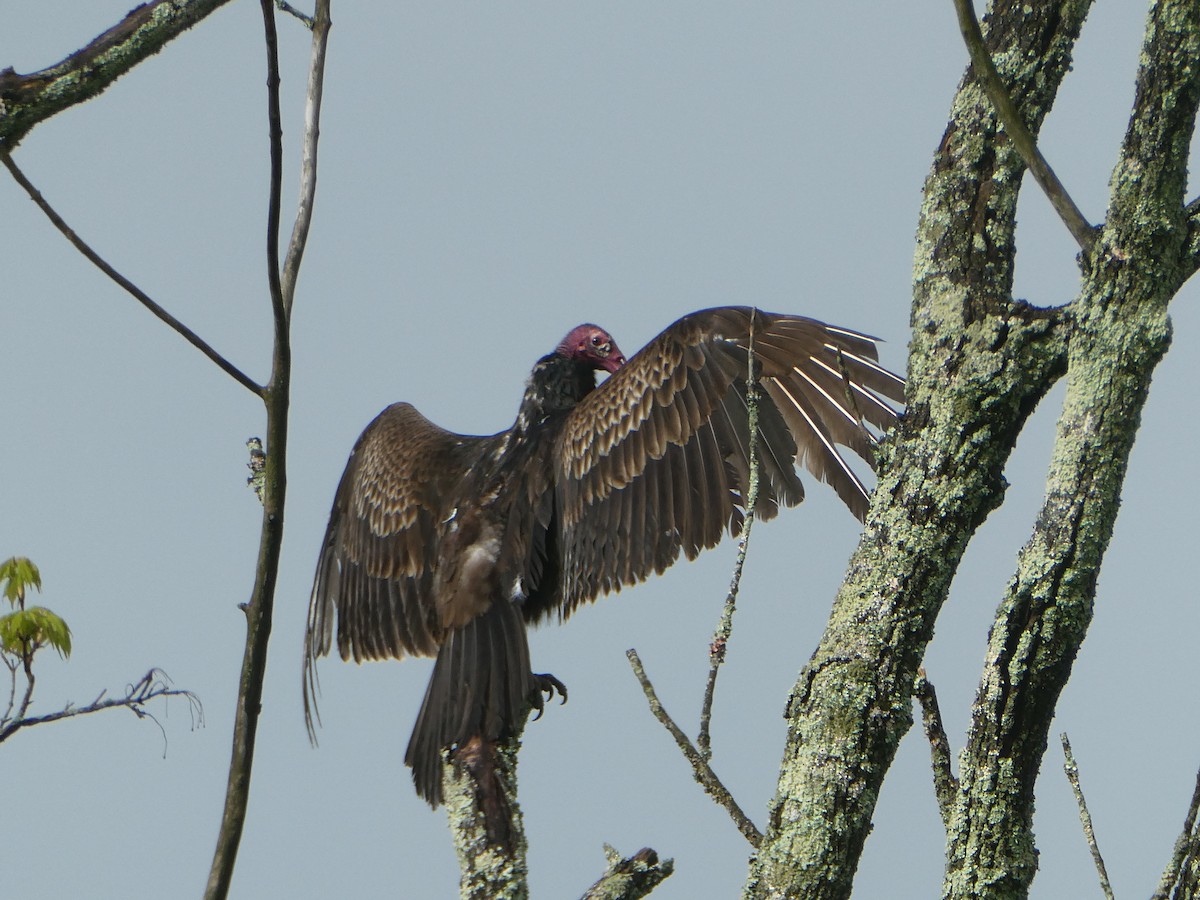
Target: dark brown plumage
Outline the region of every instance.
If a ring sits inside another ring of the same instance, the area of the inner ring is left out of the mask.
[[[690,559],[741,527],[749,471],[746,378],[751,333],[762,399],[759,405],[760,490],[755,513],[764,519],[804,499],[794,462],[830,484],[860,521],[868,508],[867,490],[836,449],[841,444],[871,463],[874,432],[894,424],[897,413],[885,400],[903,403],[903,380],[878,365],[874,338],[805,318],[731,307],[700,311],[678,320],[626,363],[609,334],[594,325],[579,326],[534,366],[513,428],[492,436],[464,436],[442,430],[404,402],[388,407],[362,432],[338,487],[311,594],[305,650],[305,710],[312,733],[316,659],[329,651],[335,634],[341,658],[361,660],[436,655],[437,659],[406,755],[418,793],[435,807],[441,800],[441,752],[477,738],[490,742],[514,732],[526,713],[562,684],[531,671],[525,627],[553,613],[565,617],[583,602],[661,572],[683,553]],[[613,374],[597,388],[598,368]]]

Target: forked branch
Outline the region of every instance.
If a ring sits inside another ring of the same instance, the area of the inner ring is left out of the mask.
[[[703,755],[666,711],[658,697],[646,673],[636,650],[630,649],[626,654],[647,699],[652,713],[670,733],[693,769],[694,776],[708,794],[719,804],[725,808],[739,830],[752,846],[758,847],[762,839],[761,833],[745,813],[715,773]]]
[[[267,226],[268,286],[274,322],[271,378],[262,395],[266,410],[266,451],[261,474],[262,526],[256,578],[250,600],[244,607],[247,629],[237,703],[225,804],[205,894],[206,900],[222,900],[228,893],[246,816],[258,720],[260,714],[275,591],[282,547],[286,485],[287,435],[291,367],[290,310],[315,198],[316,156],[325,58],[330,26],[330,0],[317,0],[312,26],[313,35],[307,98],[300,204],[288,252],[281,264],[279,241],[281,209],[282,151],[278,48],[273,0],[261,0],[267,61],[269,152],[271,164]]]

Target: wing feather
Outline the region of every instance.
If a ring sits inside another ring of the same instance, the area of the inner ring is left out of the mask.
[[[364,431],[357,442],[339,484],[320,553],[309,606],[304,669],[306,715],[315,715],[315,660],[331,651],[336,621],[336,644],[340,657],[357,661],[435,655],[445,634],[433,598],[432,586],[440,526],[452,515],[456,487],[475,459],[495,438],[458,435],[435,426],[408,403],[399,403],[386,408]]]
[[[761,387],[757,443],[760,460],[760,490],[756,514],[769,519],[780,507],[798,504],[805,494],[795,466],[802,466],[833,487],[855,516],[865,517],[869,491],[838,449],[847,448],[870,464],[878,433],[894,424],[904,398],[903,380],[878,364],[874,337],[801,317],[765,313],[745,307],[725,307],[694,313],[674,323],[587,397],[566,417],[556,448],[555,474],[562,568],[562,614],[567,615],[579,604],[663,570],[682,554],[690,558],[742,527],[749,473],[749,432],[745,392],[751,344]]]

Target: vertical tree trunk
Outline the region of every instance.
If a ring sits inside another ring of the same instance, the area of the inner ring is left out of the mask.
[[[848,897],[882,778],[910,721],[910,697],[914,677],[966,542],[1004,493],[1001,470],[1030,411],[1062,373],[1070,376],[1043,507],[998,614],[948,824],[946,897],[1025,897],[1037,867],[1032,831],[1033,791],[1054,709],[1088,625],[1100,563],[1112,531],[1126,467],[1150,379],[1169,342],[1168,303],[1196,267],[1198,205],[1185,206],[1186,162],[1200,91],[1200,4],[1182,0],[1152,5],[1133,116],[1115,171],[1108,219],[1084,265],[1081,295],[1066,307],[1037,310],[1011,298],[1015,206],[1023,168],[968,71],[926,185],[915,264],[909,415],[885,460],[876,503],[819,647],[794,688],[788,710],[789,736],[764,846],[752,862],[746,896]],[[994,3],[987,44],[1019,109],[1035,135],[1053,100],[1090,3],[1045,1],[1031,4]]]
[[[1024,167],[996,125],[989,102],[967,72],[926,186],[915,263],[908,416],[885,454],[874,507],[820,644],[793,690],[787,710],[789,729],[779,783],[762,846],[751,864],[746,897],[840,898],[849,896],[878,793],[901,737],[911,727],[911,690],[935,621],[970,537],[1003,496],[1002,470],[1027,416],[1066,367],[1068,323],[1061,310],[1037,310],[1011,298],[1016,200]],[[988,45],[1018,106],[1035,135],[1069,66],[1071,49],[1090,4],[1081,2],[998,3],[988,26]]]
[[[1031,537],[1019,556],[1016,572],[997,613],[968,740],[960,761],[960,789],[949,827],[945,898],[1026,897],[1038,863],[1032,829],[1035,785],[1055,708],[1092,617],[1094,592],[1103,555],[1112,534],[1126,468],[1153,371],[1169,345],[1168,303],[1195,267],[1184,203],[1187,153],[1194,126],[1198,89],[1196,60],[1200,58],[1200,7],[1190,2],[1154,4],[1149,19],[1133,114],[1111,184],[1111,204],[1078,299],[1072,303],[1068,387],[1048,475],[1046,496]]]

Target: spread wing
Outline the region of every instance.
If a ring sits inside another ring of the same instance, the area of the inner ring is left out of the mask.
[[[556,474],[562,562],[562,612],[566,616],[580,603],[663,571],[683,553],[690,559],[741,527],[749,478],[749,432],[745,394],[751,342],[760,389],[758,435],[760,478],[756,515],[766,519],[805,496],[794,462],[830,484],[856,517],[865,518],[869,492],[838,450],[840,444],[872,464],[873,432],[894,425],[898,413],[886,400],[903,403],[903,379],[878,365],[874,338],[807,318],[766,313],[741,306],[697,311],[675,322],[586,398],[569,414],[558,441]]]
[[[337,489],[314,580],[305,639],[305,710],[311,736],[315,702],[315,660],[330,651],[336,617],[337,649],[343,659],[366,660],[435,654],[445,634],[432,592],[440,525],[453,514],[458,485],[487,438],[462,436],[437,427],[406,402],[389,406],[365,429],[356,444]]]

